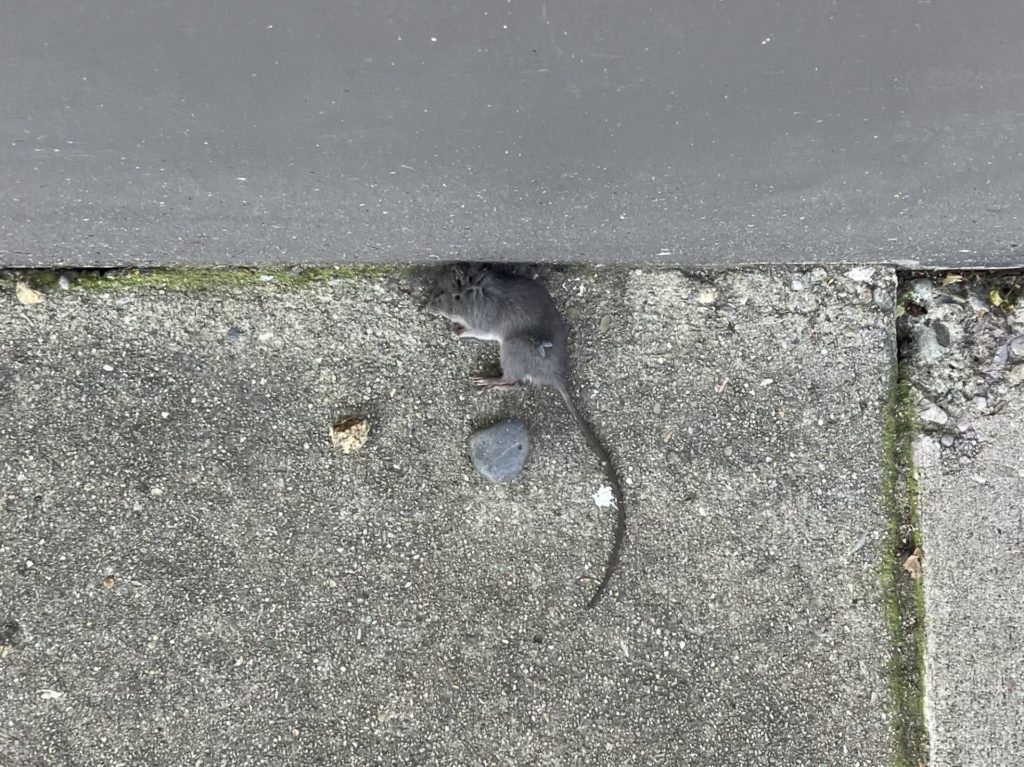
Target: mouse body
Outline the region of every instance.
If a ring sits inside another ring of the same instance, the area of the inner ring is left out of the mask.
[[[471,380],[482,389],[511,389],[526,385],[545,386],[557,391],[602,465],[611,488],[617,514],[617,521],[613,544],[602,579],[586,607],[593,608],[603,595],[618,565],[626,533],[625,503],[619,479],[608,454],[590,425],[579,411],[569,388],[568,328],[551,295],[542,283],[488,264],[457,264],[445,270],[438,281],[425,308],[427,312],[444,317],[452,322],[459,337],[499,342],[500,346],[501,374],[496,376],[476,376]]]

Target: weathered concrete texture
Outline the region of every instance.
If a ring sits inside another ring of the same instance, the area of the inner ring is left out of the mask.
[[[1024,357],[1019,353],[1024,335],[1024,319],[1015,311],[1006,311],[1005,299],[1019,300],[1024,279],[977,278],[945,286],[922,279],[910,286],[909,298],[926,312],[903,315],[901,329],[907,341],[907,373],[920,400],[922,432],[916,443],[920,515],[923,535],[926,630],[926,718],[930,738],[932,767],[967,767],[1024,763],[1024,558]]]
[[[546,276],[570,316],[581,401],[616,457],[625,481],[631,525],[623,566],[597,610],[583,611],[612,539],[613,516],[593,503],[602,473],[554,395],[543,391],[476,397],[466,378],[496,359],[495,348],[461,341],[416,308],[424,297],[411,277],[341,280],[293,292],[262,288],[185,293],[141,289],[61,293],[28,308],[6,293],[0,312],[1,620],[21,626],[0,664],[0,764],[249,764],[890,765],[894,750],[890,729],[887,631],[879,576],[887,518],[881,502],[883,409],[892,370],[892,273],[878,273],[876,290],[833,271],[726,273],[713,279],[639,271],[551,271]],[[533,445],[525,472],[509,485],[492,485],[473,473],[465,440],[475,428],[507,415],[527,420]],[[347,456],[330,446],[329,425],[346,414],[365,414],[372,427],[365,447]]]

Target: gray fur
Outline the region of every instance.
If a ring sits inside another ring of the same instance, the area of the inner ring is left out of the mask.
[[[603,577],[587,607],[595,606],[605,591],[618,565],[626,529],[625,503],[620,483],[609,456],[589,424],[580,413],[570,392],[568,362],[568,328],[551,295],[540,282],[484,264],[457,264],[442,273],[426,307],[426,311],[446,318],[454,323],[459,336],[500,342],[501,377],[478,377],[473,380],[482,388],[510,388],[522,385],[547,386],[557,391],[602,465],[612,489],[617,511],[617,523],[614,542]]]

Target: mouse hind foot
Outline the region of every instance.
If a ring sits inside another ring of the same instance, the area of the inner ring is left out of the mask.
[[[489,376],[479,375],[471,378],[472,382],[476,385],[481,392],[487,390],[510,390],[519,388],[522,384],[516,380],[503,375],[499,376]]]

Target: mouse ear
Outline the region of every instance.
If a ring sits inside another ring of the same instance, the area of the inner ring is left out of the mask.
[[[467,273],[467,279],[468,285],[472,288],[482,289],[482,284],[489,272],[487,265],[481,264],[475,264],[468,268]]]

